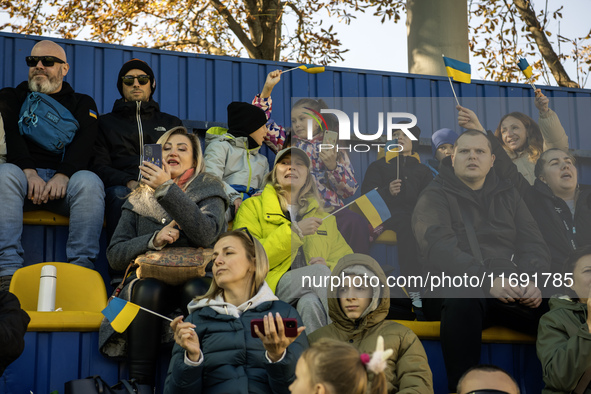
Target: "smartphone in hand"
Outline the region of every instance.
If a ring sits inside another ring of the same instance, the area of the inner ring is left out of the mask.
[[[148,162],[152,163],[161,168],[162,168],[162,146],[159,144],[144,144],[144,160]]]
[[[298,326],[297,319],[293,318],[282,318],[286,337],[296,337],[298,334],[297,330]],[[257,336],[254,327],[257,326],[260,332],[264,335],[265,332],[264,327],[264,319],[251,319],[251,333],[252,337],[257,338]],[[275,318],[274,320],[276,327],[277,327]]]
[[[338,145],[337,144],[338,138],[338,134],[336,131],[326,130],[324,130],[323,144],[328,144],[334,146]]]

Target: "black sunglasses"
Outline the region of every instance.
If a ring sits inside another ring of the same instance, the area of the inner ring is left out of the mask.
[[[66,62],[54,56],[27,56],[26,59],[26,63],[28,67],[34,67],[39,63],[37,62],[41,61],[43,66],[46,67],[52,67],[55,63],[59,63],[62,64]]]
[[[127,75],[122,77],[122,81],[125,85],[130,86],[134,85],[134,80],[137,78],[139,84],[142,85],[148,84],[150,80],[150,76],[146,75],[133,76],[131,75]]]

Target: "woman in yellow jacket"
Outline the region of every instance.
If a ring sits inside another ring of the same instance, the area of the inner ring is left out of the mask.
[[[301,316],[308,334],[329,323],[327,300],[327,282],[333,268],[341,257],[353,252],[338,230],[335,218],[322,210],[314,180],[310,174],[310,160],[305,152],[299,148],[291,147],[278,152],[273,170],[268,176],[266,185],[261,195],[249,198],[241,205],[234,222],[234,228],[247,227],[250,233],[261,241],[269,258],[270,270],[265,280],[280,299],[291,304],[297,304],[296,308]]]

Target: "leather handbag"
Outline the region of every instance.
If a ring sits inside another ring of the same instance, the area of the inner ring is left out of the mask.
[[[136,274],[138,278],[155,278],[172,285],[178,285],[184,283],[189,279],[201,277],[205,276],[205,269],[213,254],[213,249],[186,247],[168,247],[158,251],[150,251],[137,257],[134,262],[137,267]]]

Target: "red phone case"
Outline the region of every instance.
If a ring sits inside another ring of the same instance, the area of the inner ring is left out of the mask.
[[[297,337],[297,332],[298,326],[297,319],[293,318],[282,318],[286,337]],[[257,338],[256,331],[255,333],[254,326],[258,326],[260,332],[264,334],[264,319],[252,319],[250,324],[251,328],[251,333],[252,337]],[[276,320],[274,318],[275,322],[276,324]]]

